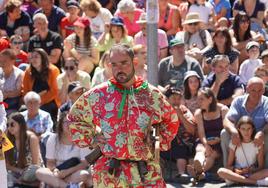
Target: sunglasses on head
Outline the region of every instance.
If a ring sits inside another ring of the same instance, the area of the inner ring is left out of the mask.
[[[13,41],[12,44],[17,45],[24,43],[21,41]]]
[[[68,71],[67,70],[73,71],[75,68],[74,66],[64,66],[64,70]]]

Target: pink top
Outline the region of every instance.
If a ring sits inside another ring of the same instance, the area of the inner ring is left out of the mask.
[[[160,61],[160,50],[164,48],[167,48],[168,47],[168,43],[167,36],[165,32],[166,31],[164,31],[160,29],[157,30],[158,38],[158,58]],[[145,37],[141,31],[135,35],[134,38],[134,44],[137,45],[135,44],[140,44],[146,46],[147,46],[147,40],[146,35]]]
[[[169,4],[168,5],[164,13],[160,14],[158,26],[158,28],[162,29],[166,31],[170,30],[172,27],[172,19],[174,12],[177,8],[176,6]]]
[[[142,12],[143,14],[143,10],[139,9],[135,9],[134,12],[134,19],[132,23],[131,20],[123,14],[119,12],[117,12],[116,11],[115,16],[118,16],[122,18],[126,27],[128,31],[128,35],[133,37],[135,34],[141,30],[139,24],[136,23],[136,21],[138,21],[141,14]]]

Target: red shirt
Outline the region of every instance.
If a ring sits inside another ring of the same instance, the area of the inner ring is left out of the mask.
[[[27,53],[22,50],[21,51],[16,57],[15,67],[16,66],[17,68],[20,64],[24,63],[28,63],[28,53]]]
[[[66,37],[68,36],[74,32],[74,23],[78,18],[72,22],[70,22],[68,17],[64,17],[61,21],[60,26],[61,30],[66,30],[66,34],[65,38]]]

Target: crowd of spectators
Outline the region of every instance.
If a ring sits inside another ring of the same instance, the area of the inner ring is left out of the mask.
[[[54,187],[92,187],[91,169],[85,161],[85,156],[90,153],[89,149],[79,148],[70,141],[66,116],[72,105],[84,92],[103,83],[112,77],[109,61],[109,50],[114,44],[123,43],[133,48],[134,54],[134,65],[137,76],[147,79],[147,48],[150,48],[147,39],[146,0],[2,0],[0,4],[0,85],[8,121],[6,134],[15,147],[5,153],[9,180],[12,179],[12,183],[32,186],[47,185]],[[157,33],[158,81],[160,89],[177,112],[180,122],[180,126],[177,136],[172,142],[170,151],[161,152],[162,160],[170,160],[176,163],[177,171],[175,178],[195,177],[199,180],[205,178],[216,162],[222,167],[218,172],[219,176],[228,183],[242,183],[268,185],[268,137],[268,70],[268,2],[263,0],[158,0],[159,10],[159,19]]]

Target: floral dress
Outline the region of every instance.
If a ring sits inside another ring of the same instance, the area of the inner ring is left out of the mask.
[[[175,136],[179,126],[178,118],[176,112],[165,99],[158,89],[138,78],[130,89],[125,89],[113,79],[112,79],[107,82],[100,85],[88,91],[81,97],[77,101],[72,108],[68,117],[70,124],[70,128],[72,135],[72,140],[81,147],[86,147],[94,145],[94,138],[97,134],[96,127],[99,127],[107,142],[101,148],[103,155],[94,165],[93,170],[93,175],[94,187],[111,187],[115,188],[136,187],[155,187],[159,188],[166,187],[165,183],[161,175],[160,165],[156,163],[150,145],[146,140],[148,134],[148,130],[151,124],[155,124],[159,125],[160,139],[160,150],[168,150],[171,142]],[[145,176],[145,180],[141,181],[136,163],[128,161],[139,161],[141,160],[146,161],[148,173]],[[111,158],[120,160],[120,165],[119,172],[117,176],[108,173]]]

